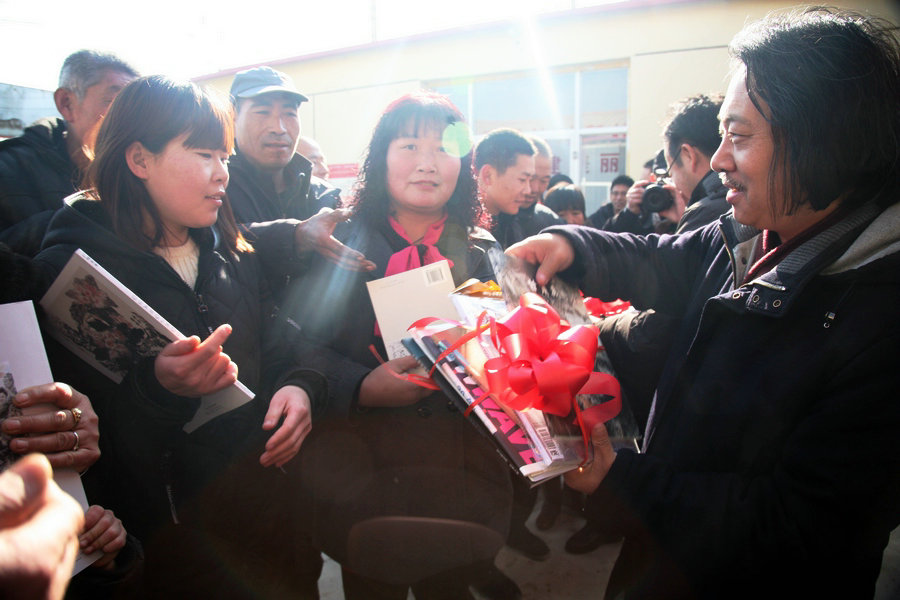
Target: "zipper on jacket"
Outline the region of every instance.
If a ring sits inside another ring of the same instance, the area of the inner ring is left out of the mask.
[[[163,476],[164,484],[173,523],[178,526],[180,522],[177,512],[175,500],[175,492],[173,482],[172,460],[173,456],[173,450],[169,449],[163,452],[161,469]]]
[[[209,309],[201,293],[195,291],[194,294],[197,302],[199,315],[203,324],[206,328],[209,334],[212,334],[214,330],[210,325],[208,321],[208,317]]]

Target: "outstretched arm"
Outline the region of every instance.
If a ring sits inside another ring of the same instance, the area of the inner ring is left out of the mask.
[[[298,252],[305,252],[314,251],[343,268],[356,271],[366,270],[370,271],[375,268],[375,264],[365,258],[362,253],[346,246],[333,236],[334,230],[338,223],[348,220],[351,215],[350,209],[336,209],[322,208],[319,212],[308,219],[299,222],[295,229],[295,244]]]

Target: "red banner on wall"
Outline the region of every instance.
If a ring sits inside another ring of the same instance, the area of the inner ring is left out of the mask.
[[[359,171],[359,166],[355,163],[343,163],[341,164],[329,164],[329,178],[333,179],[346,178],[356,178]]]

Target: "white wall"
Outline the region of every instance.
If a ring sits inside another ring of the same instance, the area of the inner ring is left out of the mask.
[[[794,2],[720,0],[676,1],[665,3],[641,2],[632,8],[616,6],[577,10],[546,17],[534,24],[512,21],[468,28],[269,63],[293,76],[300,90],[312,99],[301,107],[304,133],[318,139],[330,163],[356,163],[380,112],[392,99],[429,81],[464,80],[487,75],[499,77],[543,67],[553,68],[614,63],[630,65],[629,90],[627,172],[633,174],[661,146],[660,125],[669,104],[688,95],[726,90],[728,68],[727,44],[747,22],[761,18],[771,10],[795,6]],[[900,10],[893,0],[848,1],[849,7],[898,20]],[[234,71],[197,79],[223,89],[228,90]]]

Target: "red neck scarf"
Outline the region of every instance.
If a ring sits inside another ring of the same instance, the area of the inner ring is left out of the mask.
[[[389,217],[389,223],[395,232],[410,245],[394,253],[390,258],[385,272],[385,276],[397,274],[445,259],[438,249],[436,244],[442,234],[447,215],[429,226],[421,241],[417,243],[409,238],[404,229],[393,217]],[[420,248],[424,248],[424,253],[420,255]],[[453,262],[449,261],[451,267]]]

